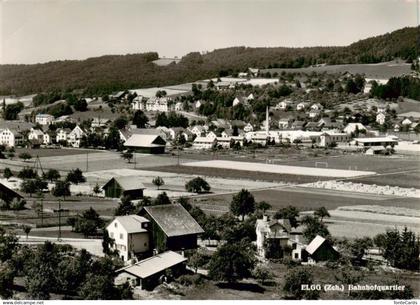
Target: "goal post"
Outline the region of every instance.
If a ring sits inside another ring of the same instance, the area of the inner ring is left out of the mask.
[[[328,168],[328,162],[318,161],[315,162],[315,167],[317,168],[321,166],[321,167]]]

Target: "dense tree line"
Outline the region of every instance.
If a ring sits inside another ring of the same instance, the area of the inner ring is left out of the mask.
[[[386,84],[382,85],[375,82],[372,84],[371,95],[378,97],[382,99],[395,99],[401,96],[406,97],[417,100],[420,100],[420,79],[408,76],[402,77],[394,77],[390,79]]]
[[[179,63],[166,66],[157,66],[151,62],[159,57],[157,53],[132,54],[123,56],[117,55],[111,55],[87,59],[82,61],[57,61],[44,64],[28,65],[2,65],[0,73],[0,94],[22,94],[47,91],[67,92],[76,89],[85,89],[85,94],[90,95],[108,94],[114,91],[137,87],[149,87],[169,85],[193,81],[217,76],[221,77],[243,71],[250,67],[265,68],[299,68],[321,63],[332,64],[365,63],[375,63],[399,57],[411,62],[418,56],[416,49],[417,43],[418,28],[405,28],[387,34],[362,40],[345,47],[278,48],[259,48],[235,47],[216,50],[203,55],[197,52],[184,56]]]

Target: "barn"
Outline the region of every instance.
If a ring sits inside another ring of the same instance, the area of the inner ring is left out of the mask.
[[[166,142],[160,135],[146,134],[132,134],[124,144],[125,147],[139,153],[157,154],[161,154],[165,153]]]
[[[123,196],[127,196],[131,199],[139,199],[143,197],[143,191],[145,188],[143,184],[138,177],[134,176],[127,176],[123,177],[114,177],[109,180],[102,188],[105,193],[105,197],[114,198],[119,198]]]
[[[177,251],[189,249],[193,249],[197,247],[197,239],[198,235],[204,232],[201,227],[182,205],[178,204],[169,204],[167,205],[146,206],[140,211],[140,215],[145,217],[151,221],[151,231],[153,248],[157,249],[160,252],[168,250]]]
[[[1,199],[7,202],[11,202],[13,199],[18,198],[16,199],[21,199],[24,197],[20,195],[20,194],[13,190],[3,184],[0,183],[0,199]]]

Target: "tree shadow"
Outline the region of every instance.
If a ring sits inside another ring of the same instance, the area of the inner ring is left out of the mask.
[[[222,289],[230,289],[242,291],[247,291],[257,293],[264,293],[266,289],[257,284],[253,283],[243,283],[237,282],[235,283],[217,283],[216,286]]]

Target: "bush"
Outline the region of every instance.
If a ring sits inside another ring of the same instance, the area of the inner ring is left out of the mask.
[[[200,177],[196,177],[189,181],[185,184],[185,187],[188,192],[200,193],[205,192],[209,192],[211,188],[209,184],[204,179]]]
[[[177,282],[185,286],[192,286],[190,285],[198,286],[204,283],[204,277],[200,274],[196,274],[190,275],[186,274],[181,276],[177,279]]]
[[[10,205],[10,209],[13,210],[23,210],[25,207],[26,203],[27,202],[23,199],[14,198],[11,203]]]

